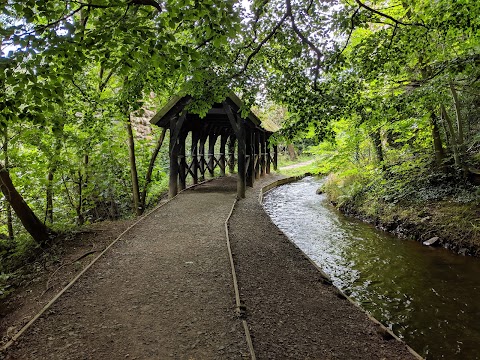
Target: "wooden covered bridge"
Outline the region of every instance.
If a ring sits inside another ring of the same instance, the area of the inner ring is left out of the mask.
[[[276,171],[277,167],[277,147],[271,145],[270,140],[272,133],[262,127],[260,119],[251,112],[246,118],[241,116],[242,101],[234,94],[230,93],[222,103],[215,103],[203,119],[199,115],[188,113],[186,107],[193,99],[189,96],[171,98],[168,104],[152,118],[151,123],[170,130],[170,145],[169,149],[170,161],[169,197],[174,196],[186,187],[187,178],[190,174],[194,184],[205,179],[205,175],[207,171],[213,178],[215,169],[219,168],[221,177],[225,175],[227,166],[230,173],[234,173],[236,164],[238,177],[237,184],[237,194],[238,198],[244,198],[246,186],[253,186],[255,179],[270,172],[271,163]],[[186,139],[191,132],[191,141],[190,154],[186,153]],[[219,138],[219,152],[215,154],[215,146]],[[208,152],[205,154],[205,147],[208,139]]]

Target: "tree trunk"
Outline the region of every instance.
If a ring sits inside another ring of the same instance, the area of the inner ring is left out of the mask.
[[[446,122],[450,135],[448,138],[450,139],[450,145],[452,149],[454,156],[455,165],[460,168],[461,166],[461,160],[459,154],[458,147],[457,136],[454,130],[452,122],[443,104],[441,104],[440,107],[443,120]]]
[[[3,165],[0,165],[0,189],[27,231],[38,244],[45,245],[54,233],[54,232],[43,224],[34,213],[15,188],[13,184],[8,171]]]
[[[151,182],[151,179],[156,160],[163,144],[167,128],[163,128],[160,136],[158,140],[155,148],[152,154],[146,176],[143,191],[141,195],[140,209],[142,214],[144,212],[146,205],[146,200],[148,188]]]
[[[126,125],[128,136],[128,140],[129,160],[130,164],[132,185],[133,200],[133,204],[135,211],[135,215],[139,216],[143,213],[143,209],[141,205],[139,188],[138,177],[136,162],[135,152],[134,139],[131,121],[131,117],[129,113]]]
[[[295,159],[296,161],[297,157],[294,146],[292,143],[289,143],[287,146],[290,160],[294,161]]]
[[[458,146],[460,153],[461,156],[463,156],[464,150],[464,135],[462,119],[461,114],[461,107],[458,96],[457,92],[452,82],[449,83],[449,84],[452,95],[454,102],[456,115],[457,131]]]
[[[76,209],[77,217],[77,225],[83,225],[85,220],[83,215],[86,199],[84,195],[83,190],[87,185],[89,180],[88,176],[88,172],[89,158],[88,154],[85,154],[83,158],[83,163],[78,170],[78,201]]]
[[[431,130],[433,141],[435,156],[435,160],[437,167],[442,168],[444,167],[444,160],[445,156],[441,139],[438,125],[437,118],[434,112],[432,111],[430,115],[431,126]]]
[[[384,157],[382,144],[380,135],[380,131],[378,129],[373,131],[370,135],[373,143],[376,156],[379,163],[383,163],[384,161]]]
[[[53,222],[53,188],[54,170],[52,169],[48,172],[47,179],[46,200],[46,205],[45,220],[50,224],[54,223]]]
[[[78,172],[78,201],[76,209],[77,217],[77,225],[81,226],[82,225],[84,224],[83,209],[83,175],[81,169],[79,169]]]

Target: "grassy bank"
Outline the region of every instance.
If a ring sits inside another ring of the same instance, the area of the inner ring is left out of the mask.
[[[422,242],[438,237],[435,245],[446,247],[455,252],[466,255],[480,256],[480,188],[453,176],[447,176],[434,173],[423,173],[413,177],[405,178],[396,174],[385,172],[353,169],[343,172],[331,173],[327,178],[323,189],[333,204],[344,213],[374,224],[381,229],[391,232],[401,237],[411,238]]]

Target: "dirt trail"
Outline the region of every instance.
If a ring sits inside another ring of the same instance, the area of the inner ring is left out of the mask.
[[[236,187],[235,178],[224,178],[183,193],[174,200],[152,214],[123,238],[98,262],[34,324],[4,356],[8,359],[240,359],[249,354],[241,322],[235,315],[234,293],[225,240],[224,223],[234,201]]]
[[[280,168],[280,170],[288,170],[297,168],[310,165],[311,164],[315,161],[314,159],[303,162],[294,164],[286,166]]]
[[[258,182],[254,189],[249,189],[246,199],[238,203],[229,222],[230,236],[236,267],[241,297],[246,307],[247,320],[256,353],[258,359],[390,359],[415,359],[403,343],[393,339],[377,325],[367,318],[366,314],[347,300],[332,286],[328,282],[303,254],[271,221],[258,201],[259,188],[273,180],[265,178]]]

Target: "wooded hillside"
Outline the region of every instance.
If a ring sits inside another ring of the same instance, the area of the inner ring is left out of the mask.
[[[261,0],[242,2],[219,0],[77,0],[58,1],[13,0],[0,4],[0,88],[0,124],[2,143],[0,158],[0,187],[2,191],[0,251],[4,265],[30,245],[45,246],[54,234],[88,222],[140,213],[165,190],[166,167],[165,133],[157,129],[151,130],[135,118],[154,113],[173,95],[192,95],[195,99],[188,111],[204,115],[211,103],[222,100],[231,89],[239,93],[248,107],[256,103],[269,118],[268,108],[272,103],[288,110],[280,139],[308,139],[322,157],[319,172],[337,171],[344,202],[370,190],[380,195],[385,203],[395,203],[409,196],[425,200],[448,199],[471,204],[478,202],[480,194],[472,184],[478,181],[480,157],[478,109],[480,102],[480,4],[474,1],[428,0],[380,1]]]

